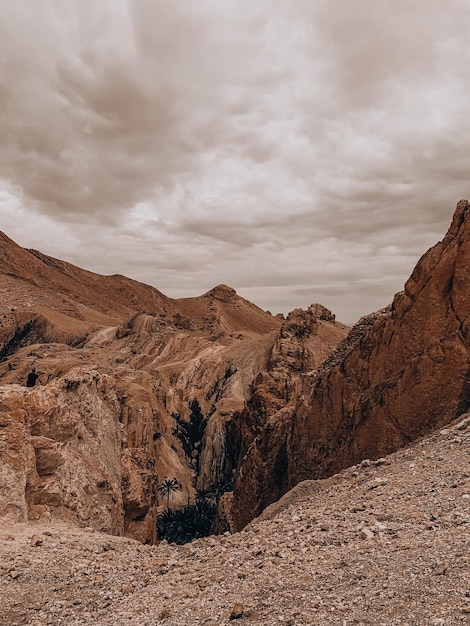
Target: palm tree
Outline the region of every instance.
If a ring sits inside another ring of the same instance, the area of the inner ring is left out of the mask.
[[[175,493],[181,489],[181,483],[175,478],[171,478],[167,477],[158,487],[158,490],[161,495],[166,498],[167,510],[169,510],[169,503],[170,497]]]
[[[158,538],[165,539],[170,543],[183,544],[188,542],[195,538],[209,536],[216,511],[216,505],[203,500],[198,500],[195,504],[184,507],[171,510],[166,510],[157,516],[157,520]]]

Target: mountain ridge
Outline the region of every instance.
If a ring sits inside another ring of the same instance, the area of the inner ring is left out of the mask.
[[[208,489],[212,483],[232,480],[237,453],[229,434],[249,395],[254,379],[264,370],[284,322],[241,297],[230,287],[221,284],[194,298],[170,299],[154,288],[120,276],[103,277],[36,251],[25,250],[4,236],[0,250],[0,331],[4,344],[0,366],[0,410],[6,418],[0,436],[4,443],[3,468],[4,493],[0,497],[0,516],[14,516],[17,520],[65,517],[116,534],[126,534],[144,541],[156,541],[155,517],[164,506],[156,487],[166,476],[177,479],[182,489],[174,496],[174,507],[193,500],[199,491]],[[348,331],[330,315],[327,321],[320,319],[323,309],[318,310],[317,344],[324,354]],[[24,386],[33,367],[38,372],[39,384],[30,389]],[[194,441],[188,441],[184,432],[189,429],[199,433]],[[199,428],[193,427],[193,421],[202,420]]]

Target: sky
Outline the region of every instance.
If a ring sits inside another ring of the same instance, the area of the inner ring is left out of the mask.
[[[171,297],[197,296],[222,282],[273,314],[320,302],[346,324],[389,303],[403,285],[421,255],[445,235],[458,199],[470,197],[470,2],[464,0],[122,0],[0,0],[0,229],[19,244],[103,274],[122,274],[153,285]]]

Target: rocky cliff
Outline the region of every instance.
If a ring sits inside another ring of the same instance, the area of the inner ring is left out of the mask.
[[[232,424],[231,440],[238,442],[236,449],[238,456],[234,464],[237,468],[232,510],[236,528],[241,527],[286,492],[288,487],[287,460],[287,434],[302,386],[303,377],[311,375],[327,357],[330,352],[344,336],[347,328],[336,322],[332,313],[320,305],[313,305],[306,311],[296,309],[287,316],[272,347],[266,369],[258,374],[252,386],[251,395],[242,411],[236,417]]]
[[[34,251],[24,250],[2,234],[0,240],[0,331],[3,344],[0,350],[0,517],[16,520],[59,518],[114,534],[125,534],[144,542],[154,542],[156,513],[167,505],[156,487],[166,478],[176,478],[181,487],[168,501],[173,508],[194,500],[196,494],[222,482],[228,487],[236,471],[241,449],[253,435],[251,426],[237,426],[254,387],[266,375],[293,396],[300,370],[320,362],[348,330],[321,307],[293,313],[285,323],[238,296],[232,288],[221,284],[200,297],[172,300],[155,289],[120,276],[103,277]],[[33,367],[39,379],[32,389],[24,385]],[[292,371],[292,380],[282,378]]]
[[[272,499],[303,479],[327,477],[363,459],[380,457],[447,423],[467,410],[470,404],[469,360],[470,352],[470,204],[464,200],[458,203],[451,226],[444,239],[421,258],[401,293],[397,294],[390,307],[362,319],[319,368],[301,372],[293,399],[284,397],[278,406],[270,406],[264,416],[265,426],[260,427],[239,465],[232,513],[237,527],[242,527]],[[256,419],[266,394],[264,389],[256,389],[248,408],[245,423]]]

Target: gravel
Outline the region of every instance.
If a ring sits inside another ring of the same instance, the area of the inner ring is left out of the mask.
[[[69,526],[64,523],[9,525],[0,521],[0,625],[173,626],[243,624],[322,626],[453,626],[470,623],[470,465],[469,460],[470,418],[467,414],[445,429],[385,459],[364,462],[329,479],[301,483],[240,533],[196,540],[181,547],[164,542],[154,546]]]

